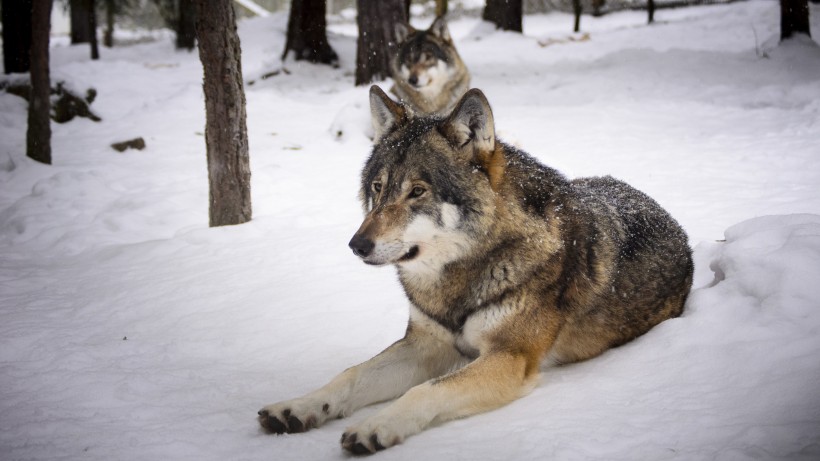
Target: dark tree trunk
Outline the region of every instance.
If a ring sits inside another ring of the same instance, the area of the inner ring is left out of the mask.
[[[97,35],[97,27],[95,3],[95,0],[85,0],[88,5],[88,8],[90,12],[88,16],[88,28],[90,32],[89,40],[90,42],[91,60],[99,60],[99,51]]]
[[[29,101],[27,136],[27,156],[37,161],[47,164],[51,164],[51,134],[49,114],[50,110],[49,38],[52,0],[34,0],[32,13],[31,42],[31,95]]]
[[[648,23],[651,24],[654,22],[655,5],[655,1],[653,0],[647,0],[648,19]]]
[[[232,0],[196,0],[197,15],[196,32],[200,59],[203,66],[206,115],[206,127],[205,132],[210,192],[209,214],[211,227],[238,224],[249,221],[251,217],[250,173],[248,141],[246,123],[246,107],[241,66],[241,51]]]
[[[436,18],[437,17],[441,17],[446,15],[448,11],[448,0],[436,0],[435,11]]]
[[[293,51],[295,60],[306,60],[310,62],[335,65],[338,61],[338,55],[331,47],[327,39],[326,30],[326,0],[293,0],[291,4],[285,48],[282,55],[282,60],[285,60],[289,52]]]
[[[70,0],[70,6],[71,28],[71,44],[89,43],[91,51],[91,60],[99,59],[99,54],[98,43],[96,33],[96,21],[95,0]]]
[[[357,21],[359,32],[357,43],[357,54],[355,84],[360,85],[368,84],[374,80],[387,78],[390,74],[390,58],[396,50],[395,24],[408,22],[406,5],[404,0],[357,0]]]
[[[103,39],[103,45],[109,48],[113,47],[113,40],[115,11],[115,7],[114,0],[105,0],[106,23],[106,27]]]
[[[89,17],[91,14],[90,6],[93,6],[93,1],[85,0],[70,0],[70,14],[71,44],[89,43],[91,40],[91,30],[89,27],[91,23]]]
[[[522,32],[522,16],[523,12],[522,5],[522,0],[487,0],[482,18],[487,21],[493,22],[498,29],[518,32]]]
[[[572,5],[573,3],[574,22],[573,32],[580,32],[580,21],[583,10],[581,0],[573,0]]]
[[[179,0],[178,7],[176,39],[176,49],[182,49],[193,50],[196,44],[196,7],[193,0]]]
[[[2,0],[2,33],[4,64],[4,70],[5,74],[16,73],[25,73],[30,71],[30,56],[29,51],[31,47],[32,33],[32,0]]]
[[[797,33],[801,33],[810,36],[808,0],[780,0],[781,14],[781,40],[788,39]]]

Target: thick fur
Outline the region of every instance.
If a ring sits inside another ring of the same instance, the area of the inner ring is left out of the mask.
[[[411,107],[413,111],[424,114],[446,114],[450,112],[463,94],[469,89],[470,76],[454,45],[444,18],[439,16],[427,30],[419,31],[406,24],[396,25],[396,34],[399,45],[398,51],[391,60],[391,73],[395,83],[391,90],[401,101]]]
[[[375,402],[398,399],[378,413],[349,427],[342,437],[342,446],[353,453],[371,453],[394,445],[434,424],[497,408],[525,395],[537,384],[542,364],[563,364],[588,359],[637,337],[657,324],[681,313],[692,283],[693,264],[685,233],[670,215],[646,195],[611,177],[570,179],[496,139],[490,107],[481,91],[470,89],[448,117],[414,117],[406,107],[389,99],[378,87],[370,89],[376,143],[363,171],[361,193],[365,218],[349,245],[369,265],[395,265],[411,307],[406,336],[372,359],[348,369],[325,386],[298,399],[267,406],[259,412],[262,426],[273,433],[300,432]]]

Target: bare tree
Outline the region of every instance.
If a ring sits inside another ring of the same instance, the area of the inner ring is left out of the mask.
[[[795,34],[800,33],[810,36],[809,10],[808,5],[808,0],[780,0],[781,14],[781,41],[790,38]]]
[[[293,0],[291,4],[287,31],[286,44],[281,59],[285,60],[289,52],[293,51],[295,60],[306,60],[310,62],[335,65],[338,61],[338,55],[331,47],[327,39],[326,30],[326,0]]]
[[[654,22],[655,5],[655,1],[653,0],[647,0],[648,19],[648,23],[651,24]]]
[[[49,38],[50,32],[50,20],[52,4],[52,0],[33,0],[31,16],[32,21],[31,32],[31,94],[29,100],[27,136],[27,156],[37,161],[47,164],[51,164],[51,134],[49,114],[50,110]]]
[[[580,32],[580,21],[583,9],[582,5],[581,0],[572,0],[573,11],[574,15],[574,23],[573,32]]]
[[[178,7],[176,37],[176,49],[182,49],[193,50],[196,43],[196,7],[193,0],[179,0]]]
[[[241,66],[241,51],[232,0],[196,0],[197,15],[196,30],[199,53],[204,72],[204,88],[206,113],[206,126],[205,133],[210,191],[209,217],[211,227],[238,224],[249,221],[252,214],[251,202],[249,154],[246,121],[246,107]]]
[[[96,30],[97,24],[96,19],[95,0],[70,0],[71,44],[90,43],[91,59],[95,60],[99,58],[99,51]]]
[[[483,13],[482,18],[487,21],[493,22],[498,29],[518,32],[522,32],[522,15],[523,13],[522,0],[487,0]]]
[[[9,74],[30,72],[30,58],[29,51],[31,47],[32,31],[32,0],[2,0],[2,33],[4,64],[4,73]]]
[[[358,10],[357,21],[359,32],[357,44],[357,51],[355,85],[366,85],[374,80],[386,78],[390,75],[390,58],[396,51],[397,44],[395,28],[396,24],[408,22],[407,3],[403,0],[357,0],[357,6]]]

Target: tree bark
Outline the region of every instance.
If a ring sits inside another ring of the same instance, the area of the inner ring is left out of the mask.
[[[103,45],[108,48],[113,47],[113,40],[115,11],[115,7],[114,0],[105,0],[106,26],[103,38]]]
[[[293,51],[295,60],[306,60],[310,62],[334,65],[338,62],[338,56],[328,42],[326,32],[326,0],[293,0],[291,3],[285,48],[282,55],[282,60],[285,60],[289,52]]]
[[[376,80],[384,79],[390,75],[390,59],[397,49],[395,30],[395,24],[408,22],[407,6],[404,0],[357,0],[357,23],[359,31],[357,43],[357,51],[355,85],[364,85]]]
[[[780,0],[781,14],[781,41],[790,38],[795,34],[800,33],[810,36],[809,12],[808,5],[808,0]]]
[[[583,9],[582,5],[581,0],[573,0],[572,5],[573,3],[574,22],[573,32],[580,32],[580,21]]]
[[[91,59],[94,60],[99,60],[99,51],[97,35],[97,25],[95,4],[95,0],[84,0],[87,2],[89,11],[88,18],[88,28],[90,32],[89,39],[90,43]]]
[[[49,114],[50,110],[49,36],[50,32],[50,20],[52,4],[52,0],[34,0],[32,13],[31,42],[31,96],[29,102],[27,136],[27,156],[42,163],[51,164],[51,134]]]
[[[441,17],[446,15],[448,11],[448,0],[436,0],[435,7],[435,13],[436,17]]]
[[[178,6],[176,40],[176,49],[182,49],[193,50],[196,43],[196,7],[193,0],[179,0]]]
[[[483,13],[482,18],[495,24],[497,29],[518,32],[522,32],[522,15],[523,13],[522,0],[487,0]]]
[[[32,34],[32,0],[2,0],[2,33],[4,64],[4,74],[30,72],[30,53]]]
[[[71,44],[89,43],[91,34],[90,25],[90,10],[89,6],[90,2],[87,0],[70,0],[69,4],[70,8]]]
[[[197,15],[196,30],[199,53],[204,72],[204,88],[206,113],[206,126],[205,133],[210,191],[209,217],[211,227],[244,223],[251,219],[250,169],[246,119],[246,107],[241,66],[241,51],[232,0],[196,0]]]

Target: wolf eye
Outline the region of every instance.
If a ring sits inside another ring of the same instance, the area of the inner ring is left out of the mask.
[[[380,193],[382,189],[382,184],[379,182],[377,181],[372,183],[372,188],[375,193]]]
[[[409,195],[410,198],[415,198],[419,197],[425,193],[426,189],[421,186],[414,186]]]

